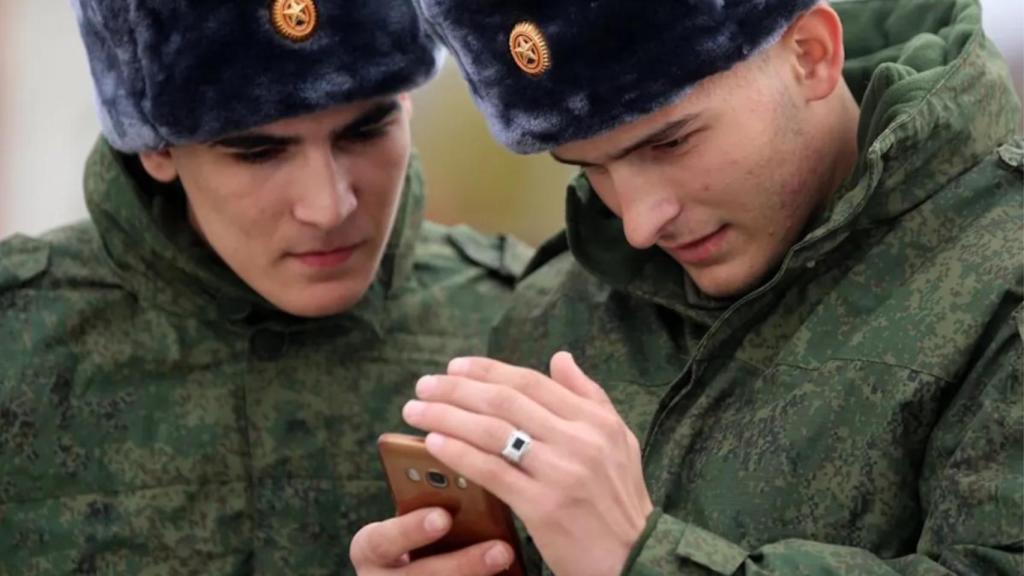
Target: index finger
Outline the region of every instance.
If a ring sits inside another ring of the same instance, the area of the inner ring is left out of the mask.
[[[518,391],[560,418],[573,421],[585,419],[595,410],[593,403],[580,400],[594,400],[594,398],[581,395],[575,390],[560,384],[541,372],[527,368],[512,365],[484,357],[464,357],[453,359],[448,366],[448,374],[482,382],[509,387]]]

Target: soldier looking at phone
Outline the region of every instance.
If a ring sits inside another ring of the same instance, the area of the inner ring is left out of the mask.
[[[494,340],[493,355],[509,364],[478,358],[454,360],[446,374],[423,378],[404,414],[410,424],[430,432],[425,443],[435,457],[502,498],[518,515],[550,570],[559,576],[662,575],[770,575],[1021,574],[1024,570],[1024,422],[1021,336],[1024,271],[1020,105],[1005,64],[982,31],[978,0],[818,1],[810,0],[546,0],[417,0],[421,13],[450,48],[498,139],[517,152],[550,152],[555,159],[582,167],[566,194],[567,232],[541,248]],[[398,546],[403,534],[378,527],[371,533]]]
[[[85,168],[85,194],[92,219],[33,238],[17,236],[0,243],[0,573],[24,576],[56,574],[351,574],[348,543],[358,527],[394,511],[374,446],[378,434],[400,428],[399,409],[415,379],[460,354],[484,352],[487,329],[509,300],[513,278],[528,255],[516,241],[423,222],[424,184],[410,143],[410,91],[435,75],[441,55],[406,0],[146,0],[74,0],[104,129]],[[474,551],[481,566],[486,553],[512,554],[492,546]]]

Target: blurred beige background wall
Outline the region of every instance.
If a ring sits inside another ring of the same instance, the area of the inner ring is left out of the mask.
[[[452,59],[448,58],[439,77],[414,95],[413,132],[422,158],[428,186],[427,214],[431,219],[449,224],[465,222],[489,232],[510,232],[535,245],[548,238],[562,227],[565,187],[575,169],[556,163],[546,155],[517,156],[500,147],[491,137],[481,116],[473,106],[472,99]]]
[[[35,234],[86,215],[81,189],[81,174],[85,158],[98,132],[87,65],[68,0],[0,0],[0,239],[16,232]],[[415,95],[414,132],[428,178],[428,217],[447,223],[466,222],[488,231],[510,231],[535,244],[560,228],[565,183],[572,171],[544,157],[516,157],[498,147],[489,136],[480,115],[474,110],[464,85],[450,60],[439,79]],[[1019,94],[1024,86],[1024,3],[1020,0],[983,0],[986,27],[1013,66]]]

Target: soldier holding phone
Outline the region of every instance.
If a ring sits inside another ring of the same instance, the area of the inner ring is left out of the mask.
[[[581,167],[566,194],[566,231],[541,249],[493,340],[494,359],[454,360],[445,374],[424,377],[404,414],[407,422],[430,433],[425,443],[433,455],[506,501],[522,521],[549,569],[559,576],[1017,574],[1024,572],[1024,365],[1024,253],[1021,249],[1024,148],[1019,137],[1020,105],[1005,64],[983,31],[978,0],[843,1],[787,0],[545,0],[416,0],[422,14],[451,49],[496,137],[517,153],[549,152],[555,160]]]
[[[85,194],[92,219],[33,238],[19,236],[0,242],[0,574],[35,576],[54,574],[353,574],[348,547],[357,528],[394,510],[373,444],[379,434],[401,427],[399,408],[419,374],[442,369],[452,355],[483,352],[488,328],[508,302],[514,277],[528,254],[516,241],[423,221],[424,182],[410,142],[411,91],[431,78],[439,67],[440,53],[406,0],[74,0],[93,76],[104,131],[85,167]],[[482,564],[488,547],[469,552]]]

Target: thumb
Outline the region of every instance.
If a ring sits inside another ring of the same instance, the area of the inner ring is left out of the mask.
[[[550,363],[550,370],[551,378],[569,390],[578,395],[596,402],[611,404],[611,401],[601,386],[588,377],[576,363],[572,355],[564,351],[560,351],[552,356]]]

